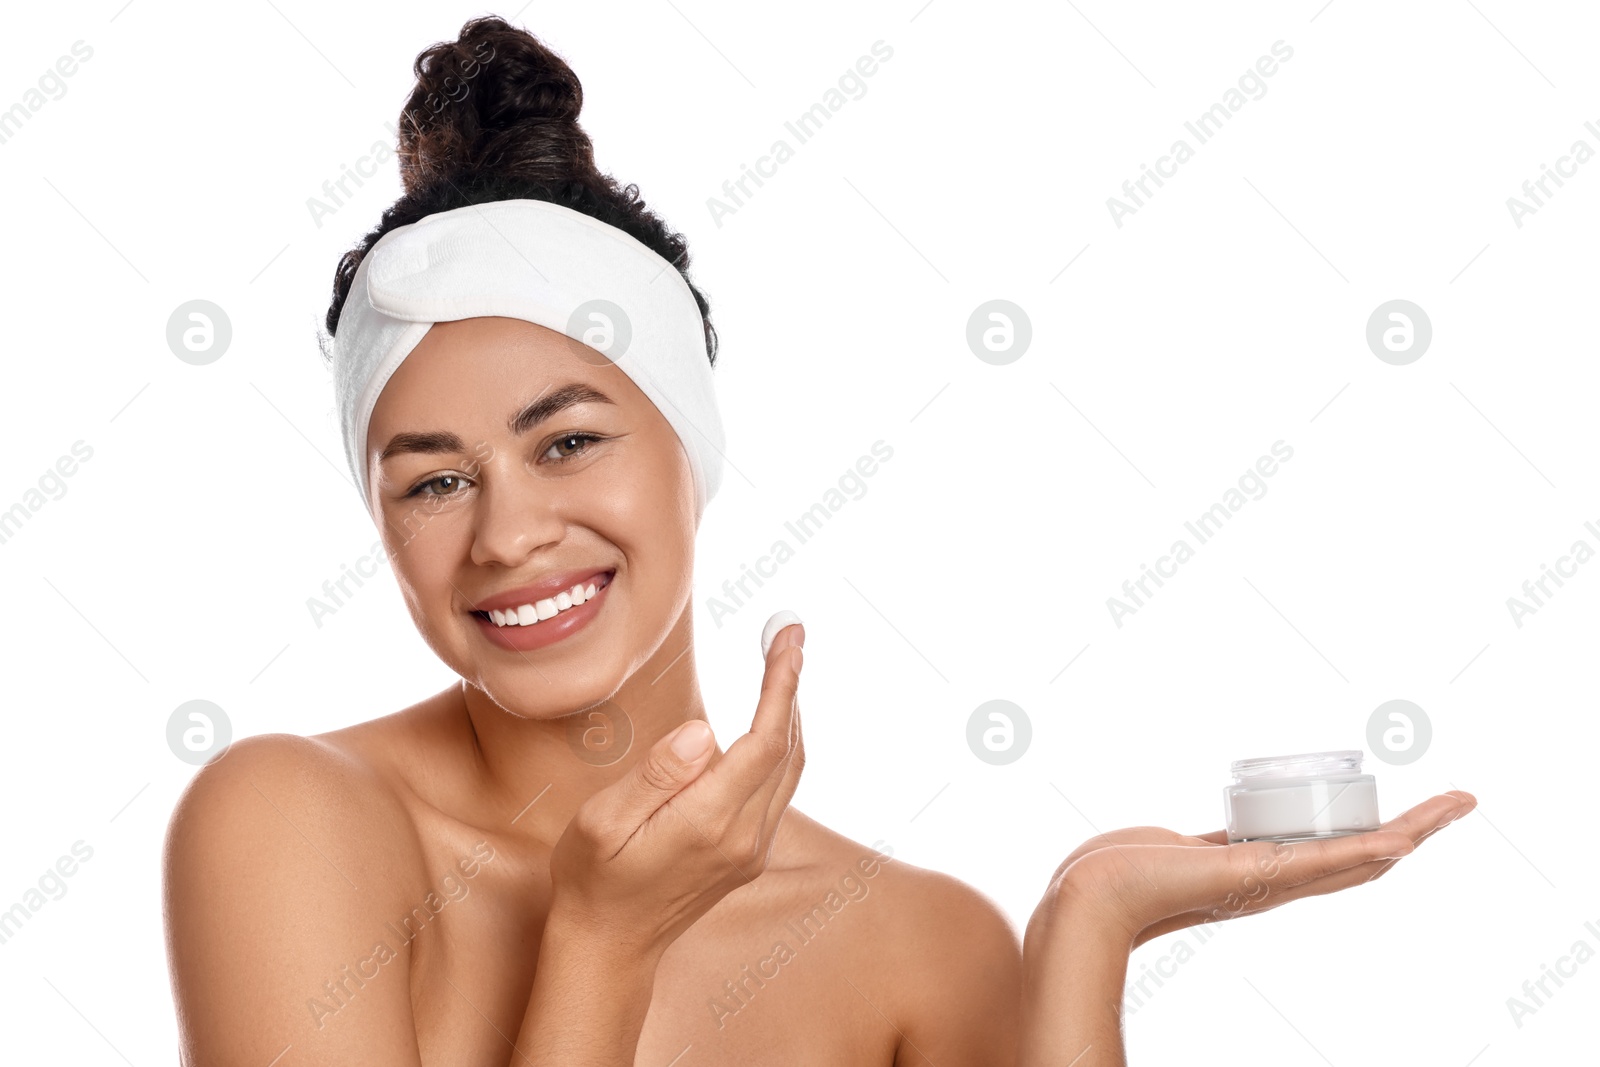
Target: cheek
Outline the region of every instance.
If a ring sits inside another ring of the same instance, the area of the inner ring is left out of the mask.
[[[392,572],[405,602],[419,630],[426,633],[429,619],[441,613],[441,605],[450,603],[455,560],[461,558],[464,542],[457,544],[458,537],[441,518],[434,518],[429,525],[409,531],[386,546]]]
[[[633,555],[655,559],[680,555],[683,551],[685,539],[692,538],[692,517],[685,511],[684,502],[673,482],[671,470],[655,468],[648,470],[633,468],[625,481],[607,494],[602,506],[612,539],[623,545]]]
[[[674,600],[687,595],[691,582],[695,523],[691,475],[675,436],[652,447],[648,461],[616,463],[618,476],[602,503],[607,527],[601,532],[620,547],[628,558],[642,568],[636,579]]]
[[[642,433],[629,442],[630,447],[617,453],[609,465],[612,482],[610,508],[616,519],[633,527],[645,527],[654,531],[656,539],[672,544],[682,541],[684,529],[692,540],[695,522],[693,511],[694,495],[692,477],[686,456],[675,434],[663,422],[656,432]]]

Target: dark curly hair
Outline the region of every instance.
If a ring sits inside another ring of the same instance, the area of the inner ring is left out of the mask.
[[[575,209],[624,231],[674,265],[683,276],[702,314],[708,360],[715,366],[718,339],[710,321],[708,300],[689,278],[690,257],[685,239],[645,206],[636,184],[622,185],[596,168],[591,140],[577,121],[582,104],[582,84],[566,62],[531,34],[491,15],[466,21],[456,41],[437,43],[420,53],[413,64],[417,82],[402,111],[398,131],[398,157],[404,194],[384,211],[377,226],[341,257],[335,272],[332,298],[324,323],[329,339],[334,335],[358,266],[382,235],[434,213],[475,204],[512,199],[540,199]],[[331,360],[333,347],[323,338],[323,356]]]

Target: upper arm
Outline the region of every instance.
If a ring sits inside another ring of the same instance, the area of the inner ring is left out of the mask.
[[[906,1001],[899,1024],[902,1035],[893,1067],[930,1067],[935,1064],[961,1064],[985,1067],[1011,1067],[1016,1058],[1021,1024],[1022,946],[1014,926],[997,904],[979,890],[942,872],[917,870],[922,886],[919,907],[907,915],[915,924],[901,933],[913,947],[908,974],[921,975],[921,984]]]
[[[402,806],[368,771],[319,741],[279,733],[243,739],[197,773],[181,797],[168,825],[164,854],[163,903],[170,971],[179,1026],[181,1061],[186,1064],[251,1063],[266,1066],[289,1050],[284,1062],[420,1067],[408,981],[410,948],[388,931],[384,919],[403,913],[408,878],[396,876],[417,848]]]

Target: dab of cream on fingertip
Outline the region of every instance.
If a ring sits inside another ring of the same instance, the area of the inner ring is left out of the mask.
[[[761,634],[760,644],[763,658],[768,655],[772,643],[778,633],[787,626],[803,622],[795,612],[786,609],[773,614],[766,623]]]

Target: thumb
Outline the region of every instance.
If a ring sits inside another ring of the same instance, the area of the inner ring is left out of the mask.
[[[714,749],[714,734],[706,720],[693,719],[659,739],[625,777],[606,789],[614,798],[608,806],[609,815],[631,831],[645,823],[658,809],[690,783],[704,770]]]

